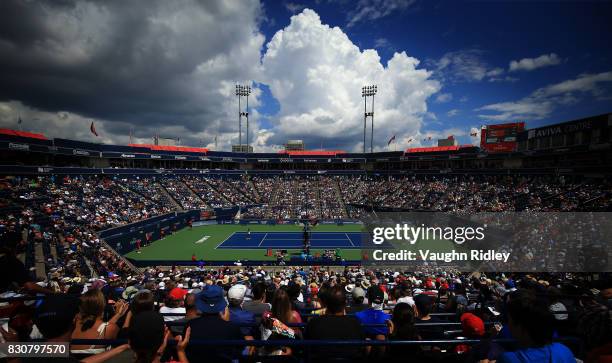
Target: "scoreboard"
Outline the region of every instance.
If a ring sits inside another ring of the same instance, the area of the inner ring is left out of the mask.
[[[517,135],[525,129],[525,122],[518,122],[514,123],[487,125],[483,126],[481,132],[481,149],[491,152],[511,152],[516,150],[517,144]]]

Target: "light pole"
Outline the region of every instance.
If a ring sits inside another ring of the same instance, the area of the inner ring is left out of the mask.
[[[239,115],[239,145],[241,152],[243,149],[242,141],[241,124],[242,116],[246,116],[246,132],[247,154],[249,150],[249,124],[248,115],[249,117],[248,108],[248,97],[251,92],[251,87],[243,85],[236,85],[236,89],[235,93],[238,97]],[[242,96],[246,96],[246,111],[242,111],[241,104],[241,100]]]
[[[366,151],[366,130],[367,118],[371,116],[371,154],[373,151],[373,145],[374,123],[374,97],[377,92],[377,85],[373,85],[367,86],[362,87],[362,96],[364,99],[364,130],[363,151],[364,155]],[[371,111],[369,113],[367,110],[367,97],[372,97]]]

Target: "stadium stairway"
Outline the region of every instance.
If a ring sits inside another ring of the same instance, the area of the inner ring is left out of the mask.
[[[29,243],[34,243],[34,256],[35,256],[34,260],[35,264],[34,263],[36,278],[39,279],[44,279],[46,276],[45,258],[42,243],[38,242],[35,242],[31,239]]]
[[[271,207],[276,207],[280,205],[280,201],[282,201],[282,197],[281,194],[282,190],[280,187],[281,179],[279,178],[275,178],[274,185],[271,195],[269,196],[270,202]]]
[[[256,199],[256,202],[259,203],[261,202],[261,197],[258,190],[257,189],[251,179],[249,179],[247,183],[248,183],[248,185]]]
[[[250,203],[257,203],[258,198],[257,197],[252,191],[252,189],[244,188],[245,184],[243,183],[234,184],[227,180],[222,180],[222,184],[223,182],[227,187],[232,189],[236,191],[246,200]],[[251,185],[247,184],[245,185],[249,186]]]
[[[348,210],[347,209],[343,198],[341,192],[339,184],[337,180],[333,180],[335,181],[333,183],[335,192],[335,196],[338,202],[342,209],[341,211],[342,213],[343,218],[349,218]]]
[[[210,207],[206,201],[200,196],[186,183],[182,180],[178,179],[177,180],[180,184],[184,186],[185,190],[187,190],[191,196],[199,200],[205,205],[210,208]]]
[[[232,205],[233,203],[226,197],[224,193],[217,188],[205,178],[204,177],[203,182],[212,190],[228,205]]]
[[[315,198],[314,203],[316,207],[317,214],[318,216],[322,216],[323,207],[322,206],[322,202],[321,191],[322,187],[320,179],[317,179],[315,182],[316,187],[314,191]]]
[[[90,260],[87,258],[85,258],[84,261],[87,267],[88,267],[92,278],[98,278],[98,275],[96,271],[92,265]]]
[[[173,209],[179,210],[183,210],[183,209],[180,203],[171,195],[163,184],[159,182],[156,182],[155,185],[156,185],[158,190],[162,193],[167,200],[171,202],[174,208]]]

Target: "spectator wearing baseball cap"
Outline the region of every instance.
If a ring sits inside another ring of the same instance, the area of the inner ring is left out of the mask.
[[[236,284],[229,289],[227,294],[229,307],[230,321],[231,322],[237,325],[252,325],[250,326],[241,326],[240,329],[246,340],[247,339],[254,339],[255,331],[255,317],[253,313],[243,310],[242,306],[247,290],[246,286],[241,284]]]
[[[483,320],[474,314],[470,313],[465,313],[461,315],[460,320],[462,327],[462,332],[464,337],[470,339],[481,339],[481,342],[471,346],[462,344],[455,346],[454,351],[461,354],[467,354],[467,358],[465,361],[471,362],[476,361],[496,361],[503,350],[503,348],[497,344],[490,341],[487,337],[487,332]]]
[[[33,317],[33,321],[37,328],[43,336],[46,342],[65,342],[70,341],[73,332],[76,326],[76,321],[79,308],[79,301],[76,297],[65,294],[48,295],[36,309]],[[71,362],[78,362],[79,360],[73,357],[56,358],[56,361]],[[25,362],[29,359],[21,359]]]
[[[368,305],[364,303],[365,299],[366,293],[364,289],[358,286],[352,288],[351,291],[352,302],[350,307],[347,308],[347,313],[353,314],[364,310],[368,308]]]
[[[462,327],[463,334],[468,338],[475,338],[473,339],[481,338],[485,333],[485,328],[483,320],[479,317],[471,313],[465,313],[461,315],[460,320]]]
[[[383,311],[384,302],[385,300],[384,293],[378,285],[374,285],[369,288],[367,293],[369,308],[356,313],[355,315],[363,325],[370,324],[384,324],[392,317]],[[367,327],[364,329],[366,334],[369,338],[384,340],[386,335],[388,334],[388,329],[385,325],[381,327]]]
[[[185,324],[191,320],[201,316],[196,306],[196,301],[197,295],[192,293],[188,293],[185,297],[184,302],[184,306],[186,313],[184,317],[173,322],[175,325],[170,326],[171,332],[175,335],[179,335],[183,332]]]
[[[161,307],[159,311],[162,315],[165,314],[184,314],[182,315],[164,315],[164,321],[168,322],[171,321],[175,321],[183,318],[186,311],[184,305],[184,299],[187,291],[181,288],[176,287],[169,291],[166,297],[164,306]]]
[[[230,322],[230,316],[228,306],[223,294],[223,289],[217,285],[210,285],[197,295],[195,303],[197,308],[200,312],[201,316],[191,320],[188,324],[191,329],[191,338],[195,340],[243,340],[243,335],[238,327]],[[194,345],[187,348],[187,355],[190,361],[197,361],[205,357],[210,361],[222,362],[225,361],[230,362],[237,354],[238,350],[223,346],[221,347],[213,346]]]
[[[385,300],[385,294],[379,285],[373,285],[367,289],[368,306],[370,306],[366,309],[356,313],[355,316],[364,327],[364,332],[367,338],[378,340],[386,340],[386,337],[389,332],[388,326],[386,325],[387,321],[391,319],[391,316],[383,311]],[[371,356],[378,355],[384,353],[385,347],[377,347],[370,352]],[[369,324],[383,324],[383,326],[364,326]]]
[[[36,310],[34,316],[34,322],[46,341],[58,341],[63,342],[70,341],[72,332],[75,329],[76,319],[79,309],[79,300],[73,296],[60,294],[50,295],[42,301],[40,305]]]
[[[462,328],[462,334],[464,338],[471,339],[479,339],[483,337],[485,333],[485,328],[483,320],[479,317],[471,313],[465,313],[460,316],[460,320]],[[470,351],[471,349],[470,345],[461,344],[454,347],[455,352],[460,354],[464,354]]]

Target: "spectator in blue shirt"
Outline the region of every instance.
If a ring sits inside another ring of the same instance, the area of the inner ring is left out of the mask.
[[[515,298],[512,296],[507,306],[508,326],[512,335],[517,341],[520,348],[514,351],[503,353],[498,361],[499,363],[532,362],[574,363],[575,359],[572,353],[565,345],[558,343],[553,343],[554,317],[543,303],[530,294],[521,294]]]
[[[237,325],[241,325],[240,329],[246,340],[254,338],[255,325],[256,321],[253,313],[242,309],[242,305],[246,292],[246,286],[241,284],[236,284],[230,288],[227,294],[229,304],[230,320],[233,323]],[[249,326],[241,326],[243,325],[251,325]]]
[[[374,339],[380,339],[384,340],[386,335],[388,334],[388,329],[386,325],[387,320],[391,320],[391,316],[383,311],[384,299],[384,293],[378,285],[374,285],[368,289],[367,295],[369,308],[356,313],[355,315],[362,324],[382,324],[385,326],[375,327],[364,327],[364,330],[367,337]]]

